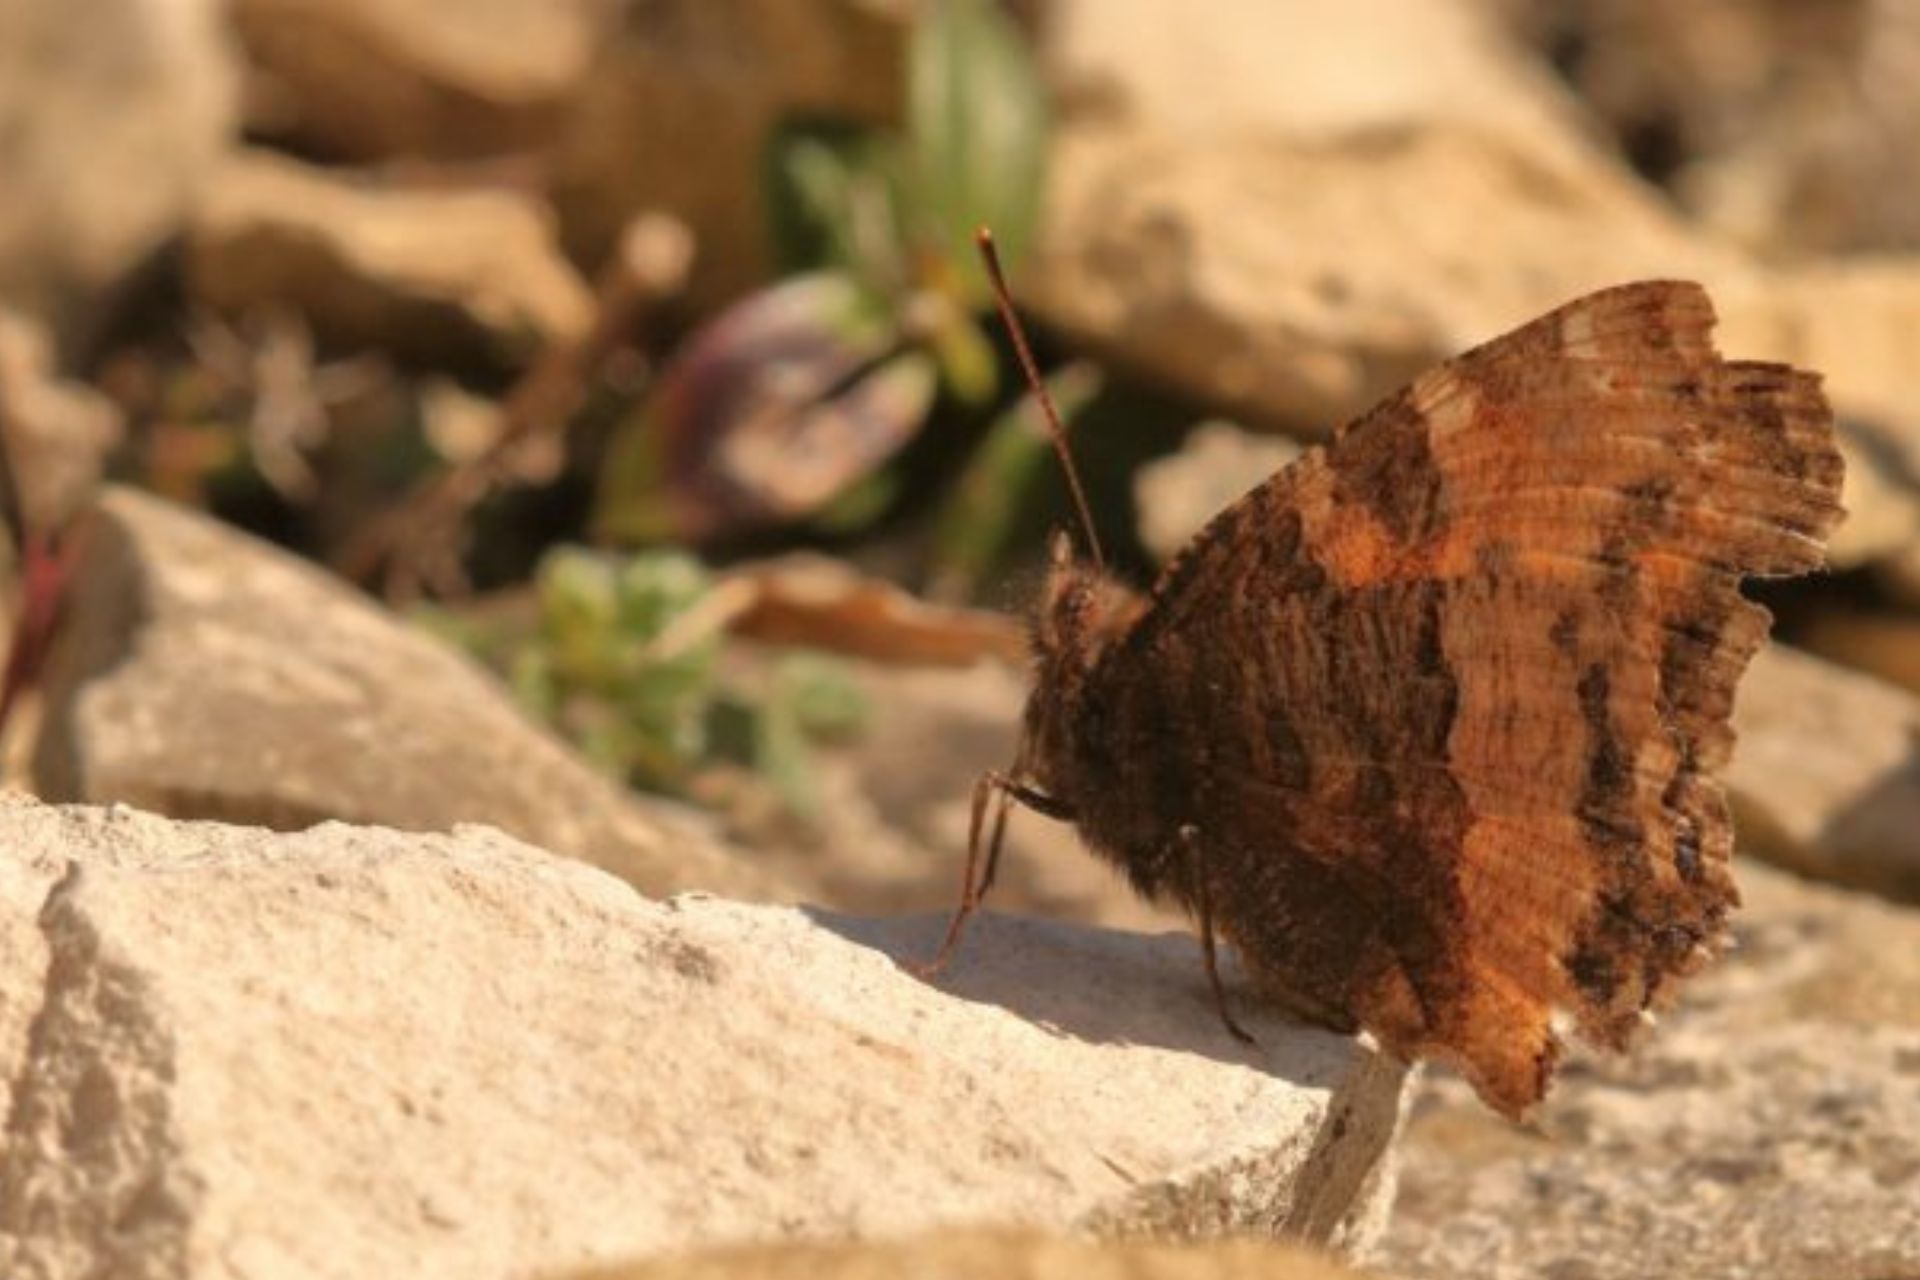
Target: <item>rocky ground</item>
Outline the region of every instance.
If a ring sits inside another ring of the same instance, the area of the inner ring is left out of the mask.
[[[1354,1247],[1377,1238],[1385,1219],[1403,1068],[1349,1039],[1258,1019],[1264,1050],[1245,1049],[1206,1019],[1196,951],[1184,940],[992,917],[973,937],[974,960],[938,987],[902,970],[937,944],[941,919],[861,917],[691,895],[655,902],[610,877],[476,826],[431,836],[331,823],[289,836],[239,826],[173,823],[124,807],[55,809],[20,800],[6,811],[7,1046],[10,1120],[0,1158],[0,1257],[7,1274],[498,1274],[752,1239],[888,1235],[966,1221],[1183,1236],[1256,1231]]]
[[[1718,303],[1723,348],[1825,372],[1849,469],[1831,576],[1766,593],[1781,628],[1742,686],[1730,787],[1741,837],[1739,944],[1627,1058],[1576,1056],[1530,1124],[1499,1120],[1456,1079],[1249,1006],[1252,1049],[1219,1028],[1186,923],[1139,902],[1057,822],[1017,815],[997,896],[948,974],[922,981],[965,856],[972,779],[1010,761],[1025,692],[1016,621],[928,603],[876,583],[904,558],[884,537],[843,549],[862,568],[744,557],[720,572],[728,669],[751,681],[798,639],[831,643],[873,714],[812,759],[808,814],[692,788],[676,800],[629,790],[531,715],[496,675],[374,596],[364,535],[401,486],[368,424],[406,417],[456,478],[454,524],[497,486],[562,486],[569,448],[537,423],[591,421],[690,325],[777,277],[758,190],[768,139],[796,117],[896,126],[917,8],[910,0],[625,4],[612,0],[109,0],[97,11],[0,0],[0,426],[18,509],[8,610],[31,687],[6,713],[0,833],[0,1276],[182,1277],[883,1275],[1551,1277],[1920,1275],[1920,413],[1909,370],[1920,319],[1920,204],[1905,181],[1920,115],[1920,5],[1373,0],[1342,6],[1215,0],[1202,22],[1168,0],[1053,0],[1017,5],[1056,111],[1042,219],[1015,286],[1051,350],[1091,360],[1109,398],[1162,407],[1188,424],[1122,485],[1143,559],[1163,559],[1225,501],[1423,365],[1595,285],[1662,274],[1703,280]],[[226,494],[206,404],[235,419],[268,502],[233,503],[300,556],[205,513]],[[414,587],[447,581],[445,524],[404,527]],[[31,626],[57,577],[58,630]]]

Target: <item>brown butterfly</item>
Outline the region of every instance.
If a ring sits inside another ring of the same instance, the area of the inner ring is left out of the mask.
[[[1427,372],[1212,519],[1143,597],[1058,540],[1034,631],[1036,674],[1014,767],[979,781],[965,890],[937,968],[992,880],[1010,801],[1071,823],[1144,894],[1195,916],[1220,1013],[1234,1033],[1214,961],[1216,933],[1234,945],[1260,989],[1316,1023],[1372,1033],[1393,1054],[1453,1064],[1493,1108],[1515,1117],[1544,1095],[1559,1049],[1556,1013],[1590,1043],[1617,1050],[1723,942],[1738,894],[1730,872],[1732,833],[1719,777],[1734,742],[1728,719],[1738,678],[1768,630],[1769,614],[1739,594],[1741,577],[1799,574],[1822,565],[1824,538],[1838,520],[1842,462],[1818,376],[1778,364],[1722,360],[1710,342],[1714,311],[1699,285],[1656,280],[1597,291]],[[1003,310],[1031,379],[1031,361],[1001,289]]]

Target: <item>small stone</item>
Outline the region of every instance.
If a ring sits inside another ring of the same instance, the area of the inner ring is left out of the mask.
[[[257,74],[255,129],[308,150],[362,161],[399,156],[474,157],[528,150],[546,144],[612,20],[614,6],[595,0],[408,0],[235,0],[232,22]]]
[[[591,322],[592,293],[557,249],[544,207],[502,190],[404,190],[359,182],[262,152],[239,154],[221,168],[197,213],[188,240],[188,277],[194,295],[217,309],[234,313],[253,308],[289,308],[304,315],[324,340],[343,347],[380,347],[438,363],[481,360],[515,364],[547,344],[574,338]]]
[[[25,526],[36,533],[60,530],[93,500],[108,451],[120,441],[122,422],[115,404],[88,385],[59,378],[46,330],[30,319],[0,308],[0,423],[8,432],[5,443],[20,495]]]
[[[1734,723],[1739,740],[1726,778],[1738,833],[1745,851],[1810,876],[1920,902],[1920,709],[1920,698],[1876,679],[1775,644],[1757,655],[1736,706]]]
[[[98,336],[118,297],[182,225],[237,128],[237,74],[221,28],[225,7],[214,0],[102,0],[87,6],[12,0],[0,4],[0,243],[0,299],[47,325],[59,348],[71,354]]]
[[[1134,484],[1141,540],[1159,562],[1169,561],[1201,528],[1233,502],[1296,459],[1302,451],[1298,443],[1283,437],[1254,435],[1226,422],[1214,421],[1199,425],[1176,453],[1139,469]]]
[[[753,897],[780,893],[774,879],[724,849],[674,806],[642,800],[592,769],[524,715],[501,686],[462,655],[390,616],[317,568],[205,516],[131,490],[110,489],[93,520],[45,685],[45,725],[33,760],[36,790],[49,799],[131,804],[160,813],[296,828],[333,818],[417,830],[481,821],[604,868],[655,894],[702,887]]]
[[[1870,612],[1831,607],[1805,620],[1796,639],[1806,650],[1837,664],[1863,672],[1901,688],[1910,694],[1920,694],[1920,616],[1910,612]]]

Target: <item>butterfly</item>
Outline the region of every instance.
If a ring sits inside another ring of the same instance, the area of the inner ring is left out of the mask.
[[[1843,466],[1819,376],[1780,364],[1723,360],[1712,345],[1713,307],[1698,284],[1652,280],[1596,291],[1428,371],[1223,510],[1141,595],[1059,537],[1033,627],[1034,679],[1014,764],[976,786],[966,885],[940,960],[991,883],[1011,803],[1069,822],[1144,895],[1192,914],[1221,1018],[1238,1035],[1218,976],[1217,939],[1233,945],[1257,989],[1313,1023],[1370,1034],[1391,1054],[1453,1065],[1496,1111],[1517,1118],[1545,1095],[1566,1031],[1618,1051],[1724,943],[1738,894],[1730,867],[1733,835],[1720,777],[1734,743],[1728,720],[1739,678],[1769,629],[1770,615],[1740,594],[1741,579],[1814,571],[1839,518]]]

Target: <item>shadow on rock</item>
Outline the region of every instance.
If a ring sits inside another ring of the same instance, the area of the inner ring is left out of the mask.
[[[999,1007],[1028,1022],[1086,1042],[1154,1046],[1261,1070],[1289,1082],[1310,1087],[1328,1085],[1351,1066],[1352,1039],[1299,1022],[1254,997],[1229,958],[1223,957],[1234,1014],[1258,1041],[1251,1047],[1234,1039],[1216,1016],[1196,941],[1183,933],[1143,934],[983,913],[971,920],[965,939],[949,966],[930,983],[955,998]],[[806,913],[823,928],[911,967],[936,953],[947,923],[944,914],[869,919],[811,908]],[[1384,1066],[1398,1064],[1374,1050]]]

